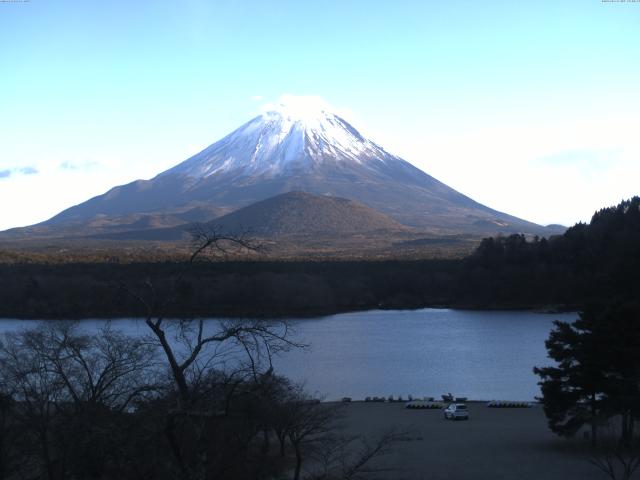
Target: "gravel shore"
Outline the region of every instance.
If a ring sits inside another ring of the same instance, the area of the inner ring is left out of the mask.
[[[400,479],[462,480],[501,479],[534,480],[600,479],[607,478],[588,462],[588,446],[585,441],[568,440],[557,437],[548,428],[542,407],[508,409],[488,408],[484,402],[468,402],[470,417],[468,421],[444,420],[442,410],[406,410],[404,403],[376,403],[354,402],[345,405],[343,422],[346,433],[374,436],[392,428],[409,432],[404,439],[395,444],[393,452],[378,461],[377,466],[392,467],[394,471],[380,474],[379,478]]]

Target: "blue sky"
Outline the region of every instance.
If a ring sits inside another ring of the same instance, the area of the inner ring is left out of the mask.
[[[148,178],[196,153],[260,112],[260,106],[285,94],[316,95],[350,114],[350,122],[373,140],[460,191],[489,206],[540,223],[570,223],[589,219],[594,210],[640,192],[640,90],[640,3],[591,0],[570,1],[332,1],[93,1],[31,0],[25,3],[0,3],[0,203],[13,207],[0,209],[0,229],[35,223],[118,184],[141,178]]]

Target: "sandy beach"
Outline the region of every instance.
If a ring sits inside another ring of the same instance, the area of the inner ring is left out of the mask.
[[[375,403],[353,402],[345,405],[343,422],[346,433],[375,435],[392,428],[409,431],[406,438],[395,445],[392,453],[380,459],[377,466],[394,467],[393,472],[381,474],[378,478],[447,480],[454,479],[479,479],[558,480],[575,479],[586,480],[607,478],[588,462],[588,449],[584,441],[575,441],[559,438],[548,429],[542,408],[538,405],[532,408],[512,409],[487,408],[484,402],[468,402],[470,417],[468,421],[444,421],[442,410],[407,410],[404,403]]]

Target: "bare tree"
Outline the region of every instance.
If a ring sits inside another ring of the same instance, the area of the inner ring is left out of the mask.
[[[276,406],[270,406],[271,427],[276,433],[280,441],[281,455],[284,455],[284,443],[287,438],[294,452],[295,461],[292,476],[294,480],[305,478],[311,480],[349,480],[362,479],[374,473],[390,472],[392,469],[375,465],[375,460],[390,453],[394,443],[406,437],[407,433],[394,430],[388,431],[379,436],[345,435],[340,433],[341,428],[340,421],[344,413],[345,405],[334,403],[322,403],[306,393],[301,385],[292,385],[285,379],[275,400]],[[308,464],[307,471],[303,477],[303,464]]]
[[[113,435],[105,428],[100,429],[102,423],[109,422],[113,414],[124,412],[133,400],[155,388],[148,383],[149,376],[142,373],[149,365],[154,352],[140,340],[127,337],[107,326],[96,336],[83,335],[75,322],[51,322],[41,324],[38,328],[5,334],[0,347],[0,372],[3,389],[11,395],[14,405],[11,413],[33,440],[37,460],[49,479],[64,478],[65,469],[74,467],[74,462],[68,461],[72,456],[76,464],[95,470],[104,468],[108,453],[98,448],[95,442],[111,442]],[[82,454],[79,448],[86,448],[86,454]]]
[[[325,440],[334,431],[336,422],[340,415],[341,405],[336,404],[330,405],[324,404],[305,393],[303,388],[299,386],[290,392],[290,397],[285,399],[282,406],[285,413],[284,429],[295,454],[295,463],[293,479],[298,480],[301,474],[305,451],[311,451]]]
[[[215,322],[207,322],[201,318],[193,319],[169,320],[165,317],[170,308],[176,301],[178,286],[192,265],[210,254],[217,256],[226,256],[249,251],[254,252],[260,249],[245,235],[226,235],[202,225],[197,225],[192,228],[193,242],[193,251],[188,261],[176,275],[174,283],[174,291],[159,294],[150,278],[145,283],[146,293],[137,293],[125,285],[120,285],[127,293],[133,296],[143,307],[146,313],[145,322],[163,351],[174,381],[178,396],[178,410],[186,410],[190,407],[191,397],[191,385],[202,373],[218,362],[228,361],[233,358],[239,361],[238,352],[246,353],[246,357],[254,374],[262,367],[271,368],[271,360],[274,354],[299,345],[290,339],[290,331],[287,322],[271,322],[260,320],[230,320]]]
[[[14,413],[16,407],[16,403],[10,394],[0,389],[0,480],[7,480],[16,478],[16,475],[24,465],[25,461],[24,455],[21,454],[24,438],[24,433],[22,428],[16,421]],[[2,385],[0,388],[5,389]]]
[[[392,468],[373,465],[377,459],[391,453],[395,443],[406,438],[407,433],[394,430],[389,430],[381,435],[371,438],[360,435],[328,435],[322,446],[313,452],[313,457],[318,467],[318,471],[307,477],[310,480],[357,480],[364,479],[373,474],[387,473],[396,470]]]
[[[21,333],[23,347],[32,350],[48,367],[49,373],[59,378],[63,385],[66,398],[79,410],[96,405],[105,406],[114,411],[125,411],[135,399],[144,394],[157,389],[150,367],[153,363],[155,355],[154,349],[142,339],[129,337],[111,327],[110,322],[102,327],[97,334],[90,335],[81,333],[78,322],[49,322],[36,329]]]
[[[145,310],[145,322],[164,355],[175,388],[176,398],[175,408],[168,413],[165,433],[183,478],[194,479],[206,477],[207,463],[207,434],[211,423],[207,420],[219,414],[226,415],[228,408],[220,414],[215,403],[199,401],[199,385],[211,370],[232,370],[231,378],[242,379],[247,375],[253,378],[256,385],[263,373],[272,370],[272,359],[275,354],[300,345],[291,340],[289,325],[285,322],[272,322],[254,319],[207,321],[202,318],[176,320],[166,319],[167,314],[175,303],[181,282],[192,266],[209,255],[224,256],[240,252],[253,252],[257,249],[246,235],[225,235],[215,230],[199,225],[193,229],[193,252],[188,261],[176,275],[173,291],[159,294],[150,278],[145,283],[145,292],[136,292],[126,286],[121,285]],[[196,440],[187,443],[194,446],[198,451],[185,452],[178,434],[187,428]]]
[[[640,467],[640,438],[636,437],[620,439],[619,432],[617,432],[609,424],[600,437],[600,442],[592,451],[588,459],[591,464],[604,473],[612,480],[629,480],[633,478],[634,474]]]
[[[28,452],[24,452],[26,456],[32,456],[32,462],[38,470],[43,470],[47,479],[52,480],[56,478],[56,466],[60,453],[51,440],[57,419],[57,406],[65,397],[63,380],[52,372],[49,365],[45,361],[30,345],[34,334],[29,331],[6,334],[0,347],[0,371],[4,388],[17,402],[13,414],[26,434],[30,437],[33,448]]]

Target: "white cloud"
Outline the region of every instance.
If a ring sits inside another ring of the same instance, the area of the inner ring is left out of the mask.
[[[7,179],[11,177],[15,177],[17,175],[35,175],[39,173],[38,167],[30,166],[24,166],[26,167],[21,167],[7,168],[0,171],[0,179]]]
[[[102,166],[100,162],[94,161],[75,162],[71,161],[65,161],[60,164],[60,168],[64,170],[85,170],[97,168]]]
[[[61,162],[57,159],[43,157],[39,159],[39,175],[13,175],[7,180],[0,179],[0,204],[17,206],[14,208],[8,208],[0,210],[0,231],[14,227],[31,225],[46,220],[65,209],[101,194],[115,186],[127,183],[137,178],[144,178],[144,170],[139,166],[134,166],[129,158],[103,157],[96,156],[97,160],[89,161],[68,161],[67,169],[61,166],[66,162]]]

